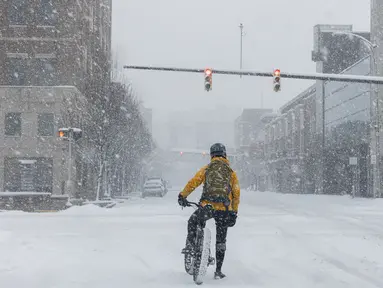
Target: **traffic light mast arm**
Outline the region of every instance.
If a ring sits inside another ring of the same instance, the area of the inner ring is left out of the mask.
[[[383,77],[371,76],[356,75],[336,74],[312,73],[295,73],[281,72],[279,77],[284,78],[314,80],[334,81],[343,82],[366,83],[383,84]],[[141,66],[132,66],[124,66],[125,69],[148,70],[162,71],[177,72],[204,73],[205,69],[179,68],[163,67]],[[260,72],[248,70],[232,70],[212,69],[213,74],[232,75],[254,76],[265,77],[273,77],[273,72]]]

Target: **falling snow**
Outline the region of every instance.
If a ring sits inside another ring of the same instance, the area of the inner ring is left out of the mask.
[[[228,230],[226,257],[223,268],[228,277],[218,284],[212,279],[214,267],[210,267],[204,285],[230,287],[383,287],[381,240],[382,194],[382,84],[377,84],[383,74],[383,13],[383,1],[372,1],[371,6],[356,0],[321,1],[297,0],[298,5],[281,0],[258,3],[224,3],[214,0],[198,3],[168,4],[161,1],[115,0],[75,1],[42,1],[3,0],[1,18],[0,105],[1,115],[0,136],[0,287],[182,287],[193,284],[193,279],[184,270],[181,252],[184,247],[188,221],[193,209],[181,210],[177,203],[177,196],[196,172],[211,161],[209,149],[214,142],[226,145],[226,157],[238,177],[241,193],[237,224]],[[204,90],[203,74],[124,69],[124,64],[204,69],[212,67],[211,89]],[[272,79],[217,74],[215,69],[238,69],[237,65],[247,70],[279,70],[281,75]],[[325,77],[310,83],[286,78]],[[187,200],[199,201],[202,191],[201,186]],[[212,252],[215,252],[215,226],[210,221],[207,225],[213,232]],[[354,25],[312,24],[333,22]],[[153,188],[156,194],[145,193]]]

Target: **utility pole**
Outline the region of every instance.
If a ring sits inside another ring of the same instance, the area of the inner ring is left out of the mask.
[[[373,89],[372,90],[375,100],[375,121],[373,121],[374,125],[375,139],[375,145],[376,147],[374,163],[372,163],[374,166],[374,189],[373,196],[374,198],[381,197],[380,188],[380,125],[379,94],[379,90],[377,85],[372,84]],[[372,76],[376,76],[378,72],[377,61],[377,49],[371,49],[371,56]]]
[[[240,30],[240,70],[242,70],[243,62],[243,35],[244,37],[243,29],[244,27],[242,23],[241,22],[239,26]],[[242,78],[242,75],[240,75],[240,78]]]
[[[326,124],[325,120],[326,116],[326,84],[325,80],[322,80],[321,83],[322,87],[321,91],[322,91],[322,140],[321,158],[322,170],[322,186],[321,193],[324,194],[325,190],[325,181],[326,173],[325,175],[326,167],[326,132],[325,134],[326,128]]]
[[[382,33],[383,23],[383,17],[382,13],[383,5],[383,0],[371,0],[371,7],[370,28],[371,34],[370,39],[376,46],[372,54],[372,65],[373,70],[371,74],[376,77],[378,76],[382,76],[382,68],[381,70],[383,47],[383,37]],[[381,164],[380,166],[381,158],[380,147],[381,119],[380,110],[382,95],[382,90],[380,86],[374,85],[372,91],[374,96],[373,97],[374,110],[375,118],[373,122],[374,126],[372,130],[372,135],[374,132],[375,142],[375,155],[371,158],[373,166],[373,197],[382,197],[381,184]]]
[[[69,129],[68,134],[69,132],[68,139],[68,146],[69,153],[68,158],[69,156],[68,163],[68,175],[67,188],[67,192],[70,198],[71,197],[75,196],[73,194],[72,173],[72,148],[73,130],[71,129]]]

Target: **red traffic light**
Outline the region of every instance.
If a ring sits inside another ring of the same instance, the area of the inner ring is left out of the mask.
[[[276,92],[280,91],[281,87],[280,80],[280,69],[275,69],[273,73],[274,81],[274,91]]]
[[[207,67],[204,71],[205,75],[205,89],[206,91],[210,91],[211,90],[212,82],[212,69],[208,68]]]
[[[69,137],[69,129],[67,128],[60,128],[58,132],[58,134],[59,138],[66,139],[70,138]]]
[[[207,68],[204,70],[205,76],[211,76],[212,74],[212,69],[208,68]]]

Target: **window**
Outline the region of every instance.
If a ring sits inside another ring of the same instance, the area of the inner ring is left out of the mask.
[[[34,82],[33,80],[34,85],[41,86],[53,86],[57,84],[56,81],[57,77],[56,76],[56,59],[54,58],[36,58],[34,61],[34,77]]]
[[[48,192],[52,193],[53,175],[53,159],[51,158],[40,157],[35,159],[37,160],[35,171],[36,176],[34,180],[34,186],[36,192]]]
[[[25,58],[8,58],[7,61],[7,66],[8,84],[12,86],[21,86],[26,85],[26,77],[27,63],[27,59]]]
[[[41,25],[48,26],[52,26],[56,25],[57,19],[57,11],[54,7],[53,2],[55,1],[51,0],[41,0],[40,8],[39,13],[39,24]]]
[[[8,20],[10,25],[26,25],[26,11],[28,0],[11,0],[10,2],[9,0],[8,13]]]
[[[7,113],[5,117],[5,135],[10,136],[21,136],[21,113]]]
[[[54,134],[54,114],[52,113],[44,113],[38,115],[38,135],[41,136],[53,136]]]
[[[4,162],[5,169],[4,170],[4,191],[23,191],[44,192],[48,192],[52,193],[53,183],[53,159],[51,158],[36,157],[30,158],[5,157]]]

